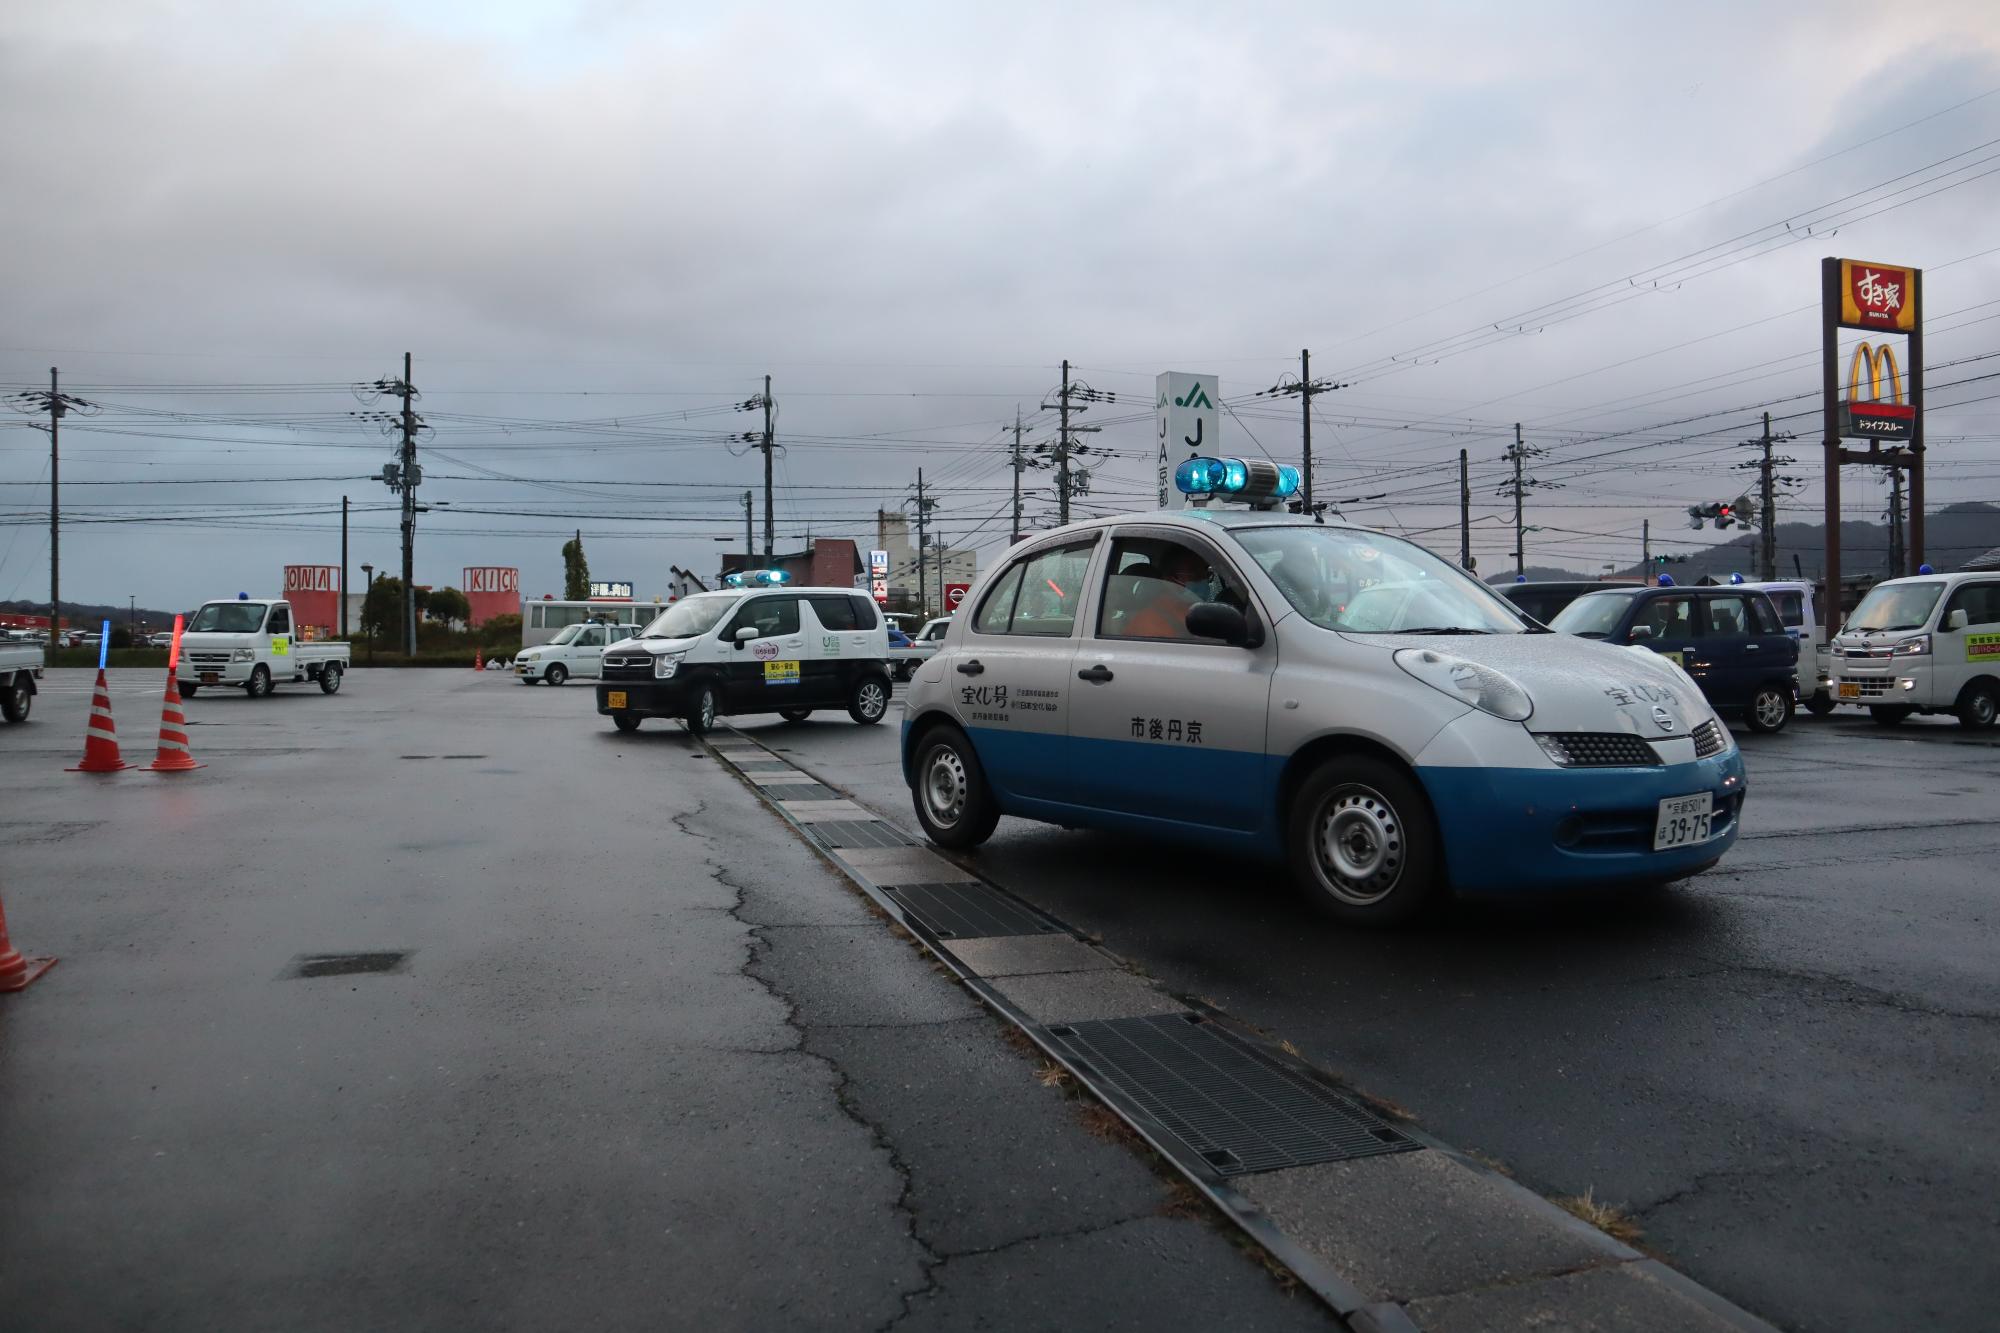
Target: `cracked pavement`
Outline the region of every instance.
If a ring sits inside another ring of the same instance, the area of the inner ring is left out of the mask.
[[[1103,943],[1175,992],[1208,1000],[1368,1092],[1408,1109],[1429,1134],[1503,1164],[1547,1197],[1591,1195],[1637,1216],[1646,1248],[1721,1295],[1787,1329],[1913,1328],[1984,1331],[2000,1303],[2000,1148],[1991,1132],[2000,1086],[2000,913],[1992,888],[2000,847],[1994,784],[2000,737],[1971,738],[1949,721],[1921,719],[1891,732],[1860,717],[1802,718],[1779,737],[1740,736],[1752,785],[1743,838],[1717,871],[1659,897],[1470,905],[1415,931],[1353,933],[1317,921],[1270,872],[1191,849],[1007,820],[970,861],[985,875]],[[741,728],[794,764],[915,831],[893,740],[829,722],[793,727],[744,718]]]
[[[1128,1145],[1098,1138],[966,991],[883,923],[861,896],[673,727],[619,736],[592,714],[587,690],[524,689],[496,674],[356,671],[337,697],[290,690],[262,702],[225,694],[189,702],[191,747],[210,767],[175,777],[69,775],[88,700],[52,691],[29,724],[0,734],[0,884],[17,944],[63,961],[29,991],[0,1002],[0,1305],[43,1329],[604,1327],[809,1328],[1329,1327],[1316,1300],[1291,1293]],[[286,975],[296,955],[407,949],[399,971],[306,979]],[[118,694],[129,758],[151,730],[143,705]]]

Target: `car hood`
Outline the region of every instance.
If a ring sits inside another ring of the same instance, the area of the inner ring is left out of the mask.
[[[680,638],[643,640],[639,639],[628,639],[613,644],[605,650],[607,654],[620,652],[628,654],[643,652],[658,655],[686,652],[700,642],[701,636]]]
[[[1347,639],[1392,651],[1405,648],[1427,649],[1502,672],[1528,693],[1534,708],[1526,726],[1533,732],[1618,732],[1654,739],[1684,735],[1715,715],[1697,685],[1671,660],[1644,648],[1614,646],[1559,633],[1500,635],[1346,635]]]
[[[207,649],[215,649],[257,646],[262,636],[254,633],[184,632],[182,636],[183,648],[196,647]]]

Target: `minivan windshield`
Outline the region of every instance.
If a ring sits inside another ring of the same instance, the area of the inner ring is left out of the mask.
[[[1301,526],[1240,529],[1233,534],[1298,612],[1324,628],[1353,633],[1512,634],[1531,632],[1511,604],[1444,560],[1414,544],[1378,533],[1333,527]]]
[[[565,645],[572,641],[585,626],[580,625],[565,626],[550,642],[551,646],[560,646]]]
[[[1577,599],[1561,610],[1550,622],[1551,628],[1559,632],[1587,638],[1605,638],[1612,633],[1635,593],[1631,592],[1594,592]]]
[[[253,633],[259,630],[264,621],[268,604],[259,602],[233,601],[206,604],[200,608],[186,632],[199,633]]]
[[[646,639],[671,639],[699,637],[712,629],[741,598],[741,593],[697,594],[675,604],[650,623],[639,637]]]
[[[1866,594],[1843,626],[1846,632],[1859,632],[1911,630],[1919,629],[1927,622],[1945,587],[1943,582],[1878,584]]]

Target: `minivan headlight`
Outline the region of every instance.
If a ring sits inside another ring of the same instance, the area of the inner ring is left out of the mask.
[[[1896,643],[1891,650],[1891,656],[1904,656],[1927,655],[1931,653],[1931,637],[1927,634],[1906,638]]]
[[[675,676],[685,654],[668,654],[664,653],[655,656],[653,672],[655,679],[669,679]]]
[[[232,651],[231,660],[238,663],[254,661],[254,650],[247,648],[238,648]]]
[[[1405,648],[1393,654],[1397,665],[1419,681],[1482,711],[1509,721],[1524,722],[1532,715],[1533,705],[1526,691],[1510,678],[1491,668],[1427,648]]]

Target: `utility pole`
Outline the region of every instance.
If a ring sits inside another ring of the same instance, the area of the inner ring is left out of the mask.
[[[1890,470],[1891,480],[1891,495],[1887,517],[1889,540],[1888,569],[1890,578],[1903,577],[1905,568],[1904,556],[1903,499],[1902,468],[1892,466]]]
[[[414,539],[416,508],[415,493],[418,475],[416,468],[416,419],[413,411],[412,356],[406,351],[400,385],[402,442],[401,447],[402,502],[401,509],[405,655],[414,659],[417,645],[414,579]]]
[[[51,367],[48,400],[50,447],[50,648],[57,646],[59,629],[59,422],[66,410],[58,386],[58,368]]]
[[[1022,515],[1020,481],[1025,464],[1021,452],[1021,442],[1023,430],[1019,405],[1017,404],[1016,419],[1013,429],[1014,440],[1011,457],[1012,485],[1012,525],[1010,530],[1009,545],[1020,540]]]
[[[1057,457],[1058,470],[1057,481],[1059,508],[1059,526],[1070,523],[1070,442],[1069,431],[1070,395],[1069,374],[1070,364],[1065,357],[1061,365],[1062,382],[1058,400],[1060,418]]]
[[[1467,449],[1460,449],[1459,454],[1460,525],[1460,563],[1462,568],[1469,570],[1474,568],[1470,550],[1470,516],[1469,461]]]
[[[926,526],[929,509],[934,502],[926,498],[923,472],[920,467],[917,474],[916,495],[918,533],[915,552],[917,568],[919,615],[927,619],[927,596],[925,578],[926,548]]]
[[[1652,568],[1652,560],[1650,548],[1650,519],[1642,520],[1642,557],[1641,574],[1642,582],[1649,580]]]
[[[1765,581],[1776,579],[1776,527],[1775,508],[1779,483],[1790,483],[1792,478],[1778,477],[1774,467],[1795,463],[1791,457],[1773,457],[1773,445],[1795,438],[1788,432],[1774,435],[1771,430],[1771,417],[1768,411],[1763,414],[1761,435],[1757,438],[1743,442],[1743,446],[1761,450],[1759,459],[1737,465],[1742,470],[1756,470],[1759,475],[1759,579]]]
[[[340,605],[339,628],[340,638],[348,638],[349,630],[348,603],[348,584],[347,580],[349,552],[349,497],[342,495],[341,566],[339,588]]]
[[[745,567],[747,568],[755,550],[753,520],[753,491],[746,490],[742,497],[745,527]]]
[[[771,392],[771,375],[764,376],[764,391],[762,399],[764,425],[762,446],[764,457],[764,557],[767,568],[773,563],[774,541],[773,459],[774,446],[773,407]]]
[[[1309,349],[1302,349],[1300,355],[1300,372],[1295,382],[1282,381],[1268,389],[1259,391],[1257,396],[1297,395],[1301,400],[1302,418],[1302,459],[1301,498],[1303,513],[1314,513],[1314,478],[1311,437],[1311,401],[1314,396],[1347,386],[1329,381],[1311,379]]]
[[[1499,488],[1499,494],[1512,497],[1514,504],[1515,547],[1516,571],[1517,577],[1525,574],[1523,496],[1529,488],[1560,486],[1560,483],[1544,482],[1524,475],[1523,469],[1526,459],[1544,454],[1545,450],[1526,446],[1523,441],[1521,423],[1514,425],[1514,443],[1502,458],[1512,466],[1512,477]]]

